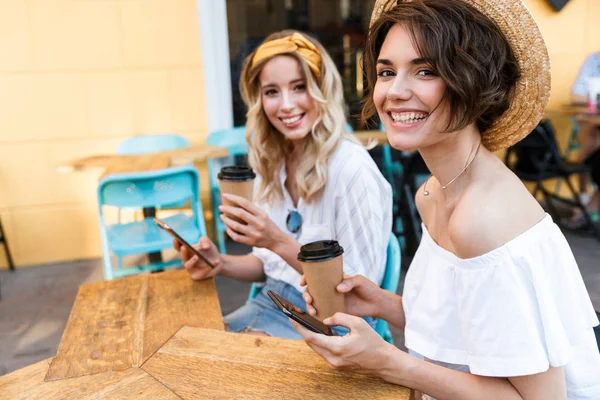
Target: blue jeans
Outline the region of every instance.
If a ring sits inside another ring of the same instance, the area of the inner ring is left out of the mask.
[[[228,330],[234,332],[241,332],[249,330],[263,332],[270,336],[275,337],[294,339],[303,339],[293,327],[289,321],[288,317],[284,315],[266,294],[270,290],[278,294],[299,308],[306,312],[306,304],[302,298],[302,294],[292,286],[284,282],[268,278],[265,285],[257,296],[235,311],[224,317],[224,321],[228,326]],[[347,333],[348,329],[344,327],[333,327],[334,331],[339,335],[343,335]],[[377,321],[370,317],[365,317],[365,319],[374,330]]]

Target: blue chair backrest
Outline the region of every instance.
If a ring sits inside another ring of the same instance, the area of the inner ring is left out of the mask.
[[[153,134],[151,135],[142,135],[136,136],[126,139],[120,143],[117,149],[117,154],[124,155],[146,154],[156,152],[176,149],[180,148],[189,147],[191,144],[189,140],[183,136],[176,134]]]
[[[152,171],[108,175],[99,181],[98,190],[98,196],[99,206],[106,205],[122,208],[131,207],[139,208],[159,206],[192,199],[192,204],[196,204],[199,192],[198,184],[199,180],[197,170],[191,165],[182,166]]]
[[[239,155],[249,153],[249,147],[246,141],[246,130],[245,126],[231,128],[215,131],[209,134],[208,138],[206,140],[206,144],[216,146],[224,147],[228,149],[230,155]]]
[[[396,293],[399,285],[401,266],[401,249],[397,237],[392,233],[390,237],[387,249],[387,256],[385,274],[381,286],[384,289]]]

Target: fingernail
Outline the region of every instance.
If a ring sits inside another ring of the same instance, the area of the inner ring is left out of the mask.
[[[344,282],[340,283],[337,287],[337,289],[344,290],[348,288],[348,285],[345,283]]]

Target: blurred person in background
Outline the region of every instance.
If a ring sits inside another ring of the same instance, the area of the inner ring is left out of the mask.
[[[600,222],[600,127],[587,122],[579,121],[579,139],[581,146],[579,157],[579,161],[588,165],[591,167],[591,178],[596,187],[594,192],[589,200],[585,197],[586,207],[593,222]],[[571,91],[571,100],[572,104],[588,105],[589,102],[594,100],[589,98],[590,79],[600,79],[600,53],[594,53],[588,56],[581,67]],[[571,218],[567,224],[570,228],[575,229],[586,226],[587,222],[582,212],[579,208],[574,208]],[[586,193],[587,181],[586,177],[582,177],[580,181],[581,189],[582,193]],[[596,98],[596,108],[600,107],[599,106]]]

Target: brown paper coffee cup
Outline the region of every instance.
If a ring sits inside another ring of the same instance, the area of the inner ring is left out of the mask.
[[[344,294],[340,293],[336,290],[337,285],[343,281],[343,249],[335,240],[325,240],[309,243],[301,247],[298,259],[301,263],[303,271],[307,281],[307,287],[313,299],[313,304],[317,312],[317,318],[321,321],[331,316],[337,312],[344,312]]]
[[[253,191],[255,174],[251,168],[242,166],[226,166],[228,167],[223,167],[218,175],[221,195],[225,193],[236,195],[251,201],[253,200]],[[238,206],[229,201],[222,197],[222,201],[224,205]],[[241,223],[245,224],[245,222],[230,215],[227,216]]]

